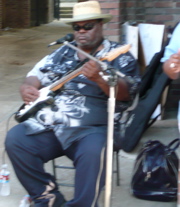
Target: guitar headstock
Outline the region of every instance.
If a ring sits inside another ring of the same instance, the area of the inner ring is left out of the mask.
[[[125,53],[129,51],[131,47],[131,45],[129,44],[125,45],[124,45],[114,49],[111,51],[105,54],[104,57],[100,58],[101,61],[106,60],[111,61],[113,60],[120,55]]]

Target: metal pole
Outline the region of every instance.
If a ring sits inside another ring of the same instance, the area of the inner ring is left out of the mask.
[[[110,207],[111,205],[111,198],[112,184],[112,180],[113,156],[113,139],[114,125],[114,121],[115,103],[115,88],[114,86],[110,86],[110,92],[108,102],[108,125],[107,142],[107,147],[106,164],[106,172],[105,189],[105,202],[104,200],[105,207]]]

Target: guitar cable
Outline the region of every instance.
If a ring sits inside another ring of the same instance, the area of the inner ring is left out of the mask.
[[[9,124],[12,117],[13,116],[17,113],[15,112],[13,113],[8,117],[6,125],[5,136],[5,138],[9,130]],[[5,164],[6,164],[6,151],[5,146],[2,153],[2,165]]]

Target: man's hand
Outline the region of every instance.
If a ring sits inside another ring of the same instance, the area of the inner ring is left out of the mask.
[[[82,66],[82,74],[86,76],[89,80],[96,82],[101,89],[105,92],[105,94],[109,96],[109,86],[108,82],[104,80],[100,74],[101,70],[101,65],[96,62],[92,60],[90,60]],[[119,78],[118,80],[117,87],[116,85],[117,92],[116,96],[117,100],[128,101],[130,97],[129,98],[129,93],[128,86],[125,80]]]
[[[101,66],[96,62],[92,60],[91,60],[87,62],[82,66],[82,74],[88,78],[88,79],[92,81],[97,82],[102,79],[102,77],[99,73],[101,70]]]
[[[171,79],[175,79],[179,78],[180,68],[180,50],[179,48],[178,52],[170,56],[170,58],[166,61],[165,62],[163,66],[164,71]]]
[[[38,89],[30,85],[23,84],[20,88],[20,93],[23,100],[25,104],[29,104],[29,103],[34,101],[39,97],[39,93]]]
[[[169,64],[171,64],[169,66],[172,71],[172,72],[176,73],[180,72],[180,48],[177,53],[172,55],[171,56],[169,60]]]

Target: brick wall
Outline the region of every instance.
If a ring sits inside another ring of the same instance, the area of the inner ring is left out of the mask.
[[[165,24],[166,27],[170,26],[174,26],[179,20],[180,22],[180,0],[165,0],[167,1],[161,0],[113,0],[115,1],[109,0],[97,0],[100,2],[102,9],[103,13],[109,13],[113,15],[114,16],[111,22],[107,23],[104,28],[104,33],[106,37],[107,35],[109,39],[117,41],[120,41],[121,37],[121,27],[122,23],[128,21],[132,23],[148,23]]]
[[[120,40],[121,30],[121,24],[127,21],[131,22],[132,23],[148,23],[165,24],[167,28],[169,26],[174,26],[179,20],[180,22],[180,0],[113,0],[115,1],[107,0],[99,0],[100,3],[102,7],[104,13],[109,13],[114,15],[113,19],[110,23],[109,22],[105,28],[105,35],[110,36],[110,39],[119,40]]]
[[[23,0],[25,1],[19,0],[5,0],[4,8],[3,12],[5,12],[3,15],[5,16],[5,20],[4,20],[3,24],[5,27],[20,28],[26,28],[30,26],[30,0]]]
[[[136,0],[120,0],[121,4],[121,21],[132,21],[150,23],[162,23],[166,25],[174,25],[175,22],[180,21],[180,1],[178,0],[140,0],[142,1]]]
[[[3,11],[1,8],[2,6],[0,6],[0,23],[0,28],[6,27],[17,28],[27,28],[31,26],[35,26],[33,23],[34,19],[34,15],[36,19],[39,14],[39,19],[35,21],[39,21],[41,23],[46,23],[53,20],[53,0],[37,0],[33,1],[31,0],[0,0],[0,5],[2,1],[4,2],[3,5]],[[33,7],[33,2],[35,2],[35,7]],[[2,15],[3,17],[3,23],[2,20]],[[38,5],[38,9],[36,8]]]
[[[99,0],[100,6],[101,4],[102,12],[106,14],[111,14],[113,15],[113,19],[108,23],[104,25],[104,35],[110,37],[108,38],[115,41],[119,41],[120,39],[120,22],[119,24],[120,18],[119,20],[120,14],[120,1],[118,0],[110,1],[112,0]]]
[[[0,0],[0,30],[2,27],[2,0]]]

